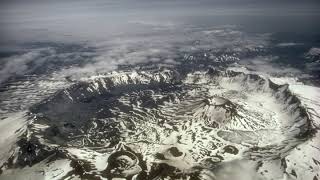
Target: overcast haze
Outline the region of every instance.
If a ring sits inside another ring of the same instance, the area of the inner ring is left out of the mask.
[[[241,25],[251,31],[269,31],[272,29],[275,31],[314,31],[320,29],[317,20],[319,17],[319,3],[316,1],[255,1],[251,0],[207,1],[203,0],[197,1],[184,1],[180,0],[170,1],[152,1],[140,0],[104,1],[100,0],[88,1],[76,1],[71,0],[67,1],[2,1],[0,11],[1,40],[2,44],[9,44],[17,42],[34,41],[69,41],[106,40],[112,36],[117,35],[130,35],[150,33],[156,32],[151,26],[170,27],[180,32],[187,27],[194,26],[194,27],[222,25],[228,24],[237,25]]]

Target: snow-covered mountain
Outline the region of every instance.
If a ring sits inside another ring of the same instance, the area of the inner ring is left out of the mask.
[[[172,70],[125,71],[108,73],[103,75],[91,77],[75,83],[69,87],[58,91],[48,98],[30,107],[29,111],[5,118],[0,122],[7,125],[2,127],[12,129],[5,134],[12,139],[1,157],[1,172],[0,179],[22,179],[26,174],[33,179],[110,179],[114,178],[131,179],[196,179],[217,180],[238,179],[240,174],[244,180],[269,179],[319,179],[320,164],[319,153],[320,144],[317,140],[320,135],[317,129],[320,123],[318,114],[320,97],[317,88],[300,85],[292,85],[278,83],[258,75],[232,71],[211,70],[182,73]],[[308,89],[314,93],[300,93]],[[12,117],[19,120],[12,124]]]

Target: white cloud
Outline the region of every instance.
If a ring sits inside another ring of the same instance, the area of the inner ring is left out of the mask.
[[[184,54],[189,55],[196,52],[201,52],[212,51],[212,53],[220,51],[227,52],[234,52],[238,54],[250,51],[255,51],[257,47],[258,49],[267,45],[267,40],[269,36],[263,35],[251,36],[242,32],[233,30],[230,26],[226,27],[218,27],[209,29],[211,33],[197,29],[189,28],[182,33],[176,30],[170,30],[171,34],[166,34],[169,33],[165,30],[158,31],[154,33],[147,33],[140,35],[113,38],[108,41],[98,41],[90,44],[90,46],[94,46],[97,51],[97,56],[93,58],[91,63],[81,67],[73,67],[65,69],[59,74],[77,77],[86,76],[97,73],[103,73],[114,70],[120,65],[134,65],[142,63],[157,63],[166,66],[179,64],[179,61],[182,60]]]
[[[307,54],[309,56],[320,56],[320,48],[316,47],[314,47],[310,49]]]
[[[300,77],[303,73],[301,70],[291,67],[288,65],[281,65],[277,63],[274,62],[277,61],[278,57],[272,56],[259,56],[259,57],[248,59],[247,59],[240,61],[240,65],[245,66],[249,71],[254,72],[260,73],[268,75],[277,76],[294,76],[299,75]]]
[[[33,62],[32,61],[36,58],[38,58],[41,54],[41,50],[35,50],[30,52],[29,52],[22,55],[16,55],[16,56],[5,59],[4,61],[6,61],[0,70],[0,84],[12,76],[17,75],[22,75],[28,71],[29,69],[27,65],[27,63]],[[42,62],[37,62],[40,63]]]
[[[287,47],[294,46],[303,45],[303,43],[298,43],[290,42],[287,42],[283,43],[279,43],[275,46],[282,47]]]

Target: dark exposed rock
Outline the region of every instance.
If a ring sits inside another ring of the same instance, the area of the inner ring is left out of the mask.
[[[109,156],[108,160],[108,164],[107,168],[103,171],[103,176],[110,178],[116,178],[114,177],[123,178],[130,178],[135,175],[139,174],[142,170],[143,165],[142,164],[141,160],[138,155],[137,155],[132,151],[129,149],[125,148],[121,148],[120,150],[113,153]]]
[[[223,148],[224,152],[231,154],[235,154],[234,155],[238,154],[239,150],[235,147],[231,145],[228,145]]]
[[[177,147],[172,147],[167,150],[175,157],[178,157],[183,155],[183,153],[179,151]]]
[[[27,166],[31,166],[43,160],[49,156],[57,152],[57,151],[58,150],[47,147],[39,142],[36,138],[32,138],[28,140],[24,138],[19,141],[18,142],[18,146],[20,147],[18,156],[17,161],[15,165],[21,167]]]

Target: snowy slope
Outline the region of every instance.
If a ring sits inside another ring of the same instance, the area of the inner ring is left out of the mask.
[[[301,84],[283,84],[283,79],[267,79],[259,75],[233,71],[211,70],[194,72],[183,75],[176,71],[166,70],[122,72],[115,72],[89,78],[60,91],[30,108],[28,129],[18,142],[17,150],[2,168],[0,179],[21,179],[23,173],[35,178],[62,179],[110,179],[114,178],[141,179],[214,179],[222,180],[241,179],[310,179],[314,180],[319,178],[319,131],[319,89]]]

